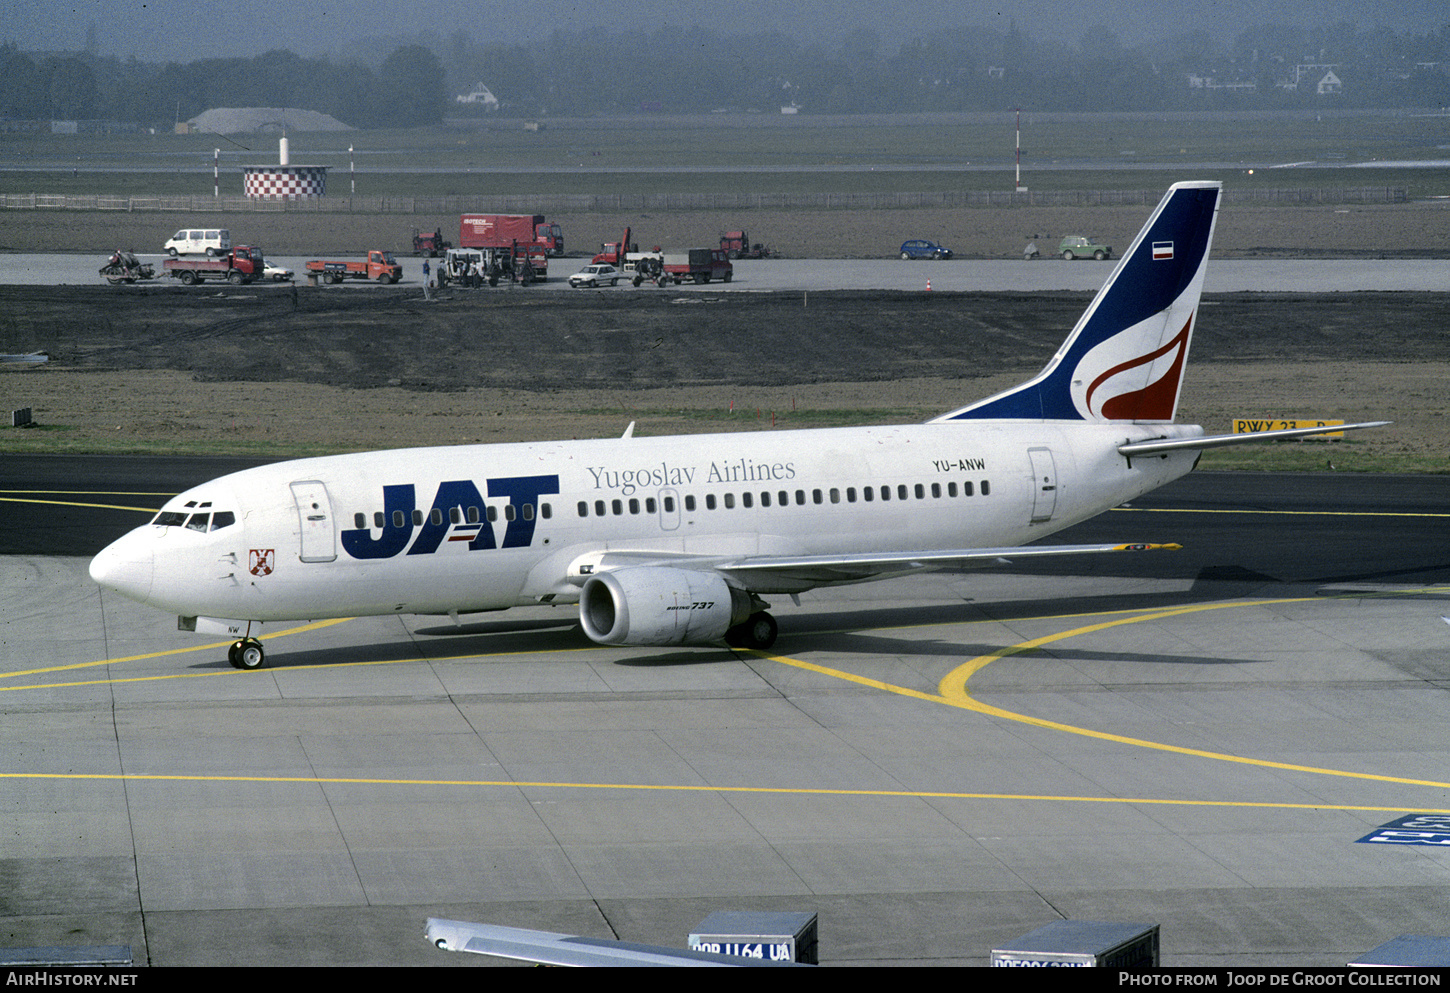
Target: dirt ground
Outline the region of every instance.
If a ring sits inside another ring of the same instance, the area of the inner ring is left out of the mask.
[[[341,293],[289,287],[120,289],[100,287],[0,287],[0,353],[48,352],[46,365],[0,364],[0,408],[32,407],[39,431],[0,429],[0,451],[146,451],[278,455],[423,445],[619,435],[632,420],[641,435],[920,421],[1020,381],[1047,362],[1090,298],[1084,294],[840,292],[812,294],[805,308],[798,294],[547,294],[451,290],[426,301],[416,287]],[[1205,297],[1179,417],[1224,433],[1234,417],[1392,419],[1396,427],[1358,434],[1343,444],[1276,446],[1275,467],[1448,471],[1446,415],[1450,395],[1450,337],[1443,332],[1450,295],[1425,293],[1233,294]],[[1207,467],[1241,464],[1211,452]]]

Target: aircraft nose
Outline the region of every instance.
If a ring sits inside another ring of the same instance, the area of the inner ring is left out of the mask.
[[[138,539],[146,537],[133,532],[112,543],[95,556],[89,566],[90,577],[99,585],[115,591],[131,599],[144,601],[151,591],[154,573],[154,554],[148,543]]]

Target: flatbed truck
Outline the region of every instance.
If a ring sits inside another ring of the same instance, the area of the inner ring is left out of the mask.
[[[336,284],[348,279],[375,280],[381,284],[396,283],[402,278],[402,270],[390,251],[371,250],[365,261],[310,260],[305,263],[309,281],[320,280]]]
[[[192,285],[203,282],[208,279],[223,279],[234,285],[248,284],[263,277],[265,263],[261,247],[237,246],[227,252],[213,256],[190,256],[166,259],[162,264],[167,275],[180,280],[183,284]]]

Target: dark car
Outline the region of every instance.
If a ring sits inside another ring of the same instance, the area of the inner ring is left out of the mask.
[[[900,251],[902,260],[921,259],[949,259],[954,256],[951,250],[928,240],[907,240],[902,245]]]

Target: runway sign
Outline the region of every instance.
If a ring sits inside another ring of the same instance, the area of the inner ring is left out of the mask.
[[[1343,419],[1310,419],[1306,418],[1292,419],[1268,418],[1235,418],[1233,424],[1233,433],[1250,433],[1264,431],[1331,426],[1344,424]],[[1343,432],[1332,432],[1305,438],[1294,439],[1295,441],[1318,440],[1335,440],[1343,438]]]

